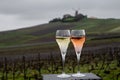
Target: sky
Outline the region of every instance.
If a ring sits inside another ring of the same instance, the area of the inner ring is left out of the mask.
[[[89,17],[93,16],[99,18],[115,18],[120,19],[120,0],[0,0],[0,31],[12,30],[26,27],[30,27],[36,25],[47,23],[52,19],[57,17],[61,17],[65,14],[69,14],[74,15],[75,11],[78,10],[80,14],[81,13],[88,16]]]

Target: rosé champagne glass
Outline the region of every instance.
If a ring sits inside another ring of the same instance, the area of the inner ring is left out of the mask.
[[[58,75],[57,77],[63,78],[67,78],[71,76],[67,74],[66,75],[64,67],[65,59],[66,54],[68,46],[70,42],[70,30],[57,30],[56,33],[56,42],[57,42],[61,52],[62,57],[62,61],[63,67],[62,74]]]
[[[80,61],[80,57],[83,45],[85,41],[85,30],[72,30],[71,33],[71,40],[74,46],[77,58],[77,59],[78,72],[77,73],[72,75],[72,76],[77,77],[81,77],[86,76],[84,74],[80,73],[80,67],[79,63]]]

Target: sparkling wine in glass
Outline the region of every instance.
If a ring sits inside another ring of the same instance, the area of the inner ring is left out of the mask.
[[[57,30],[56,33],[56,42],[57,42],[61,52],[62,57],[62,61],[63,67],[62,74],[58,75],[57,77],[63,78],[67,78],[71,76],[67,74],[66,75],[64,68],[65,58],[68,46],[70,42],[70,31],[68,30]]]
[[[85,30],[72,30],[71,33],[71,40],[74,46],[77,58],[77,59],[78,72],[77,73],[72,75],[72,76],[77,77],[81,77],[86,76],[84,74],[80,73],[80,67],[79,63],[80,61],[80,57],[83,45],[85,41]]]

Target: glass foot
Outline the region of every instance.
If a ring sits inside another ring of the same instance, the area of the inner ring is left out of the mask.
[[[64,74],[57,75],[57,77],[62,78],[67,78],[72,77],[70,75],[63,73]]]
[[[84,77],[85,75],[81,73],[77,73],[72,75],[74,77]]]

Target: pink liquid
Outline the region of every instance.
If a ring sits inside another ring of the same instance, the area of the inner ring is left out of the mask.
[[[71,40],[73,44],[76,51],[81,51],[82,48],[85,41],[85,36],[81,36],[83,37],[71,37]]]

